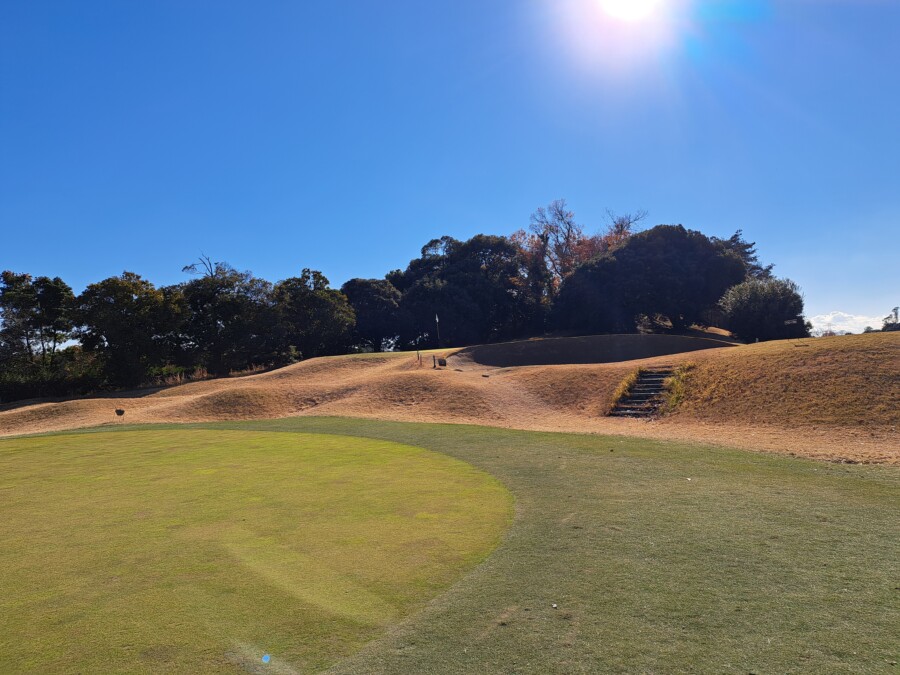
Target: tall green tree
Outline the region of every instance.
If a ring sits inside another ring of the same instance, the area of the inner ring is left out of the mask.
[[[730,288],[723,296],[719,303],[725,315],[728,329],[737,337],[748,342],[758,340],[762,341],[803,337],[809,337],[809,324],[802,318],[804,305],[799,286],[789,279],[766,278],[764,279],[751,279]]]
[[[466,242],[449,237],[433,240],[423,247],[421,257],[411,261],[406,270],[393,272],[387,277],[403,294],[401,308],[409,314],[411,330],[405,337],[406,344],[417,344],[422,337],[427,344],[438,345],[435,316],[440,316],[440,331],[443,344],[463,345],[517,336],[541,328],[541,289],[529,283],[527,260],[519,246],[508,238],[488,235],[477,235]]]
[[[87,287],[77,300],[78,336],[83,349],[98,355],[108,384],[115,386],[133,386],[146,381],[150,369],[165,364],[169,356],[165,336],[177,330],[178,312],[164,292],[137,274],[126,271],[120,275],[108,278]]]
[[[356,278],[347,282],[341,287],[341,291],[347,298],[354,311],[356,319],[354,331],[355,343],[379,352],[395,344],[400,334],[407,332],[403,313],[400,306],[402,295],[387,279],[362,279]]]
[[[773,264],[763,266],[759,261],[755,242],[744,241],[742,229],[738,231],[728,239],[710,238],[713,242],[724,250],[733,254],[739,258],[744,265],[747,279],[772,279]]]
[[[674,330],[683,330],[693,323],[702,323],[704,310],[713,306],[727,289],[745,278],[746,269],[739,257],[728,250],[723,250],[708,237],[697,231],[689,230],[680,225],[661,225],[633,236],[614,253],[620,262],[624,284],[623,293],[627,309],[632,313],[650,316],[661,315],[668,318]]]
[[[253,365],[269,364],[278,360],[279,328],[272,293],[272,285],[268,281],[255,277],[249,272],[238,271],[226,263],[214,263],[199,277],[181,285],[180,290],[183,297],[185,316],[183,331],[187,351],[197,365],[202,365],[215,375],[225,375],[232,371],[245,369]]]
[[[299,277],[289,278],[275,284],[273,298],[281,331],[282,348],[297,353],[304,358],[344,353],[350,344],[355,323],[355,314],[346,296],[340,291],[330,288],[328,280],[321,272],[305,268]]]
[[[72,317],[74,305],[74,295],[71,288],[58,277],[52,278],[41,276],[33,279],[30,275],[4,271],[0,276],[0,339],[6,346],[5,351],[11,360],[7,367],[22,367],[44,371],[43,376],[53,369],[60,346],[70,338],[73,326]]]
[[[627,333],[636,330],[636,315],[624,296],[626,284],[622,274],[622,267],[615,255],[605,254],[579,268],[564,281],[550,314],[550,323],[555,329],[572,330],[590,333]]]
[[[579,329],[634,330],[637,316],[663,317],[669,320],[673,329],[683,330],[693,323],[702,323],[705,310],[714,306],[727,288],[745,279],[745,266],[738,256],[720,246],[700,232],[689,230],[680,225],[661,225],[631,236],[620,245],[578,268],[563,283],[555,319],[558,327]]]

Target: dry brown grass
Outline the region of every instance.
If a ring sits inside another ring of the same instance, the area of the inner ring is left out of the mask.
[[[711,352],[694,356],[698,366],[685,378],[684,398],[677,411],[680,418],[789,426],[879,426],[896,427],[900,421],[900,334],[875,333],[864,335],[761,343],[742,347],[739,352],[740,358],[731,358],[731,353]]]
[[[619,384],[614,391],[610,402],[607,408],[607,412],[611,413],[619,401],[630,394],[633,387],[634,387],[644,370],[643,368],[639,367],[629,373]]]
[[[195,382],[163,390],[123,393],[118,397],[87,398],[55,403],[37,403],[0,410],[0,436],[120,423],[113,412],[117,406],[126,409],[125,423],[184,422],[328,415],[407,421],[468,423],[535,430],[587,432],[694,441],[795,454],[826,459],[900,464],[896,429],[900,424],[900,334],[876,334],[811,340],[775,342],[608,364],[489,368],[473,361],[470,353],[452,356],[449,369],[420,368],[413,353],[319,358],[270,372],[238,378]],[[684,379],[681,403],[663,419],[648,421],[604,417],[622,381],[637,368],[688,363],[697,364]]]
[[[692,361],[683,361],[674,370],[671,376],[667,378],[665,382],[666,392],[665,401],[661,411],[662,414],[670,414],[675,412],[681,404],[684,399],[686,392],[686,382],[691,373],[696,367],[696,363]]]
[[[604,365],[542,366],[512,369],[504,377],[511,383],[539,399],[540,403],[557,412],[567,414],[575,413],[591,417],[604,416],[615,400],[617,389],[622,381],[636,368],[630,364],[602,364]]]

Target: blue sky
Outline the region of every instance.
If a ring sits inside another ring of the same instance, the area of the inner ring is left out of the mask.
[[[610,16],[600,0],[483,0],[267,2],[5,1],[0,13],[0,268],[64,277],[75,289],[128,268],[162,285],[184,279],[180,268],[202,252],[275,281],[307,267],[322,269],[335,286],[354,276],[377,277],[408,262],[428,239],[446,234],[462,239],[478,232],[505,234],[525,226],[534,208],[563,196],[589,230],[604,227],[606,211],[648,210],[648,224],[675,223],[724,237],[740,228],[778,272],[802,285],[809,316],[840,312],[875,321],[900,302],[897,262],[900,239],[900,2],[889,0],[780,0],[768,3],[733,0],[661,0],[646,21],[628,22]]]

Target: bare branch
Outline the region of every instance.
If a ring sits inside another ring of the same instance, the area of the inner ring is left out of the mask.
[[[201,274],[207,277],[211,277],[215,276],[217,269],[223,264],[218,262],[213,262],[209,256],[201,252],[198,261],[183,267],[181,272],[192,274]]]

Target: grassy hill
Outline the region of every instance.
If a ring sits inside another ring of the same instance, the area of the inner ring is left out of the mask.
[[[372,354],[314,359],[266,373],[235,379],[200,382],[159,390],[148,390],[52,403],[44,402],[6,406],[0,413],[0,436],[118,423],[113,411],[117,406],[126,409],[125,422],[190,422],[332,415],[403,421],[472,423],[523,429],[607,433],[710,442],[835,459],[900,463],[895,434],[900,422],[900,333],[875,334],[743,345],[616,362],[497,367],[477,362],[478,349],[464,350],[450,357],[447,369],[432,369],[430,355],[419,361],[414,353]],[[618,386],[638,366],[665,364],[694,366],[685,374],[683,401],[664,418],[653,423],[605,418]],[[491,359],[505,358],[498,350],[509,349],[517,359],[523,343],[491,346]],[[559,353],[559,341],[529,341],[528,350],[539,349],[541,342]],[[571,337],[566,358],[582,358],[574,352],[584,340]]]
[[[737,352],[704,354],[685,378],[685,398],[675,413],[680,417],[723,422],[734,421],[753,424],[791,425],[897,427],[900,423],[900,335],[893,333],[872,333],[863,335],[771,342],[743,346]]]

